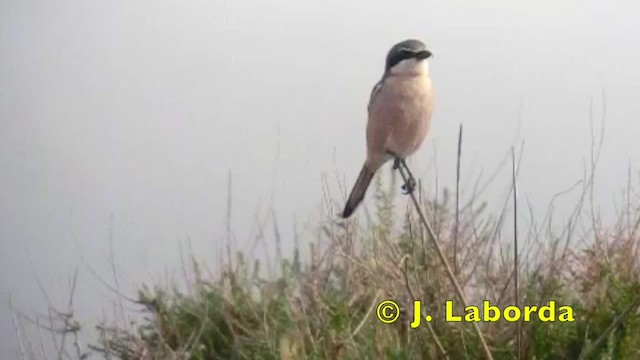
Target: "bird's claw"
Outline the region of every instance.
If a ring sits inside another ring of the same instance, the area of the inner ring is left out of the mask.
[[[409,178],[408,181],[401,187],[403,195],[407,195],[411,193],[415,190],[416,184],[416,182],[414,178]]]

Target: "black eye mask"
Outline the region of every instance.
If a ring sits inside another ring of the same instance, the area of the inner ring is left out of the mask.
[[[431,56],[430,52],[426,50],[414,51],[407,49],[402,49],[394,53],[388,57],[387,62],[387,70],[388,70],[400,62],[404,60],[411,59],[415,59],[422,60],[427,58]]]

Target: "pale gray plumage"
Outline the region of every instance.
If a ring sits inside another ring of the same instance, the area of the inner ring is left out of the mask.
[[[367,158],[348,199],[342,214],[343,218],[351,216],[364,197],[371,181],[376,172],[383,164],[392,159],[404,160],[419,148],[426,136],[430,126],[433,103],[433,96],[427,60],[432,54],[420,40],[409,39],[398,43],[391,48],[387,54],[384,73],[381,79],[372,90],[368,107],[368,119],[366,135],[367,143]]]

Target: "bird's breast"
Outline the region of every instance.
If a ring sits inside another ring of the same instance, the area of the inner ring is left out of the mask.
[[[372,137],[385,139],[384,144],[385,151],[391,151],[403,157],[415,152],[425,138],[430,126],[433,103],[433,97],[430,79],[426,76],[394,76],[387,78],[371,109],[369,122],[381,133]]]
[[[388,117],[399,120],[408,121],[419,121],[422,116],[431,110],[432,104],[432,95],[431,82],[429,78],[424,76],[395,76],[386,79],[384,84],[373,106],[373,111],[379,113],[379,115]]]

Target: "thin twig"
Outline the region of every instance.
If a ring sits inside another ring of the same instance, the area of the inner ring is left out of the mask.
[[[463,126],[464,125],[460,124],[458,140],[457,164],[456,175],[456,202],[455,225],[453,247],[454,245],[454,272],[457,277],[459,272],[458,265],[457,246],[459,231],[459,216],[460,204],[459,200],[460,186],[460,170],[461,154],[462,136]]]
[[[438,168],[438,164],[437,157],[438,159],[437,149],[437,145],[435,141],[434,142],[434,161],[435,189],[435,202],[436,206],[440,203],[438,202],[439,198],[439,181]]]
[[[375,295],[370,307],[358,326],[356,328],[351,335],[353,339],[359,332],[373,311],[373,310],[375,306],[378,302],[379,295],[380,295],[378,290]]]
[[[12,315],[14,328],[18,342],[19,346],[20,359],[26,359],[25,347],[24,346],[22,339],[22,335],[20,329],[19,322],[14,309],[11,294],[9,296],[9,307]]]
[[[445,359],[449,359],[446,351],[432,325],[430,322],[427,322],[427,326],[435,342],[438,349]],[[405,261],[404,262],[405,267],[399,266],[404,278],[405,282],[405,286],[408,292],[412,299],[417,299],[410,285],[406,268],[407,266],[408,257],[401,259],[401,262]]]
[[[117,275],[115,260],[114,243],[114,217],[112,213],[110,214],[109,231],[109,261],[115,286],[117,293],[121,292],[120,288],[119,279]],[[120,315],[123,325],[125,325],[126,321],[124,312],[124,308],[122,300],[122,297],[118,297],[118,303],[120,310]],[[74,288],[75,286],[75,276],[74,278]]]
[[[513,194],[514,218],[513,217],[514,225],[514,263],[515,303],[516,308],[519,308],[518,277],[519,268],[518,249],[518,232],[517,193],[516,168],[514,147],[511,148],[512,160],[512,172]],[[517,359],[522,359],[521,352],[521,322],[517,321],[516,325],[517,327],[517,335],[516,333],[517,340],[516,344],[517,348]]]
[[[232,264],[233,262],[231,254],[231,229],[232,197],[232,175],[229,169],[228,176],[228,185],[227,201],[226,224],[226,248],[228,261],[228,265],[229,269],[232,269]]]
[[[415,206],[419,216],[423,224],[429,233],[431,239],[441,261],[445,267],[449,278],[455,289],[456,293],[464,308],[466,308],[468,303],[465,298],[462,290],[456,279],[456,278],[441,248],[431,225],[424,215],[415,195],[414,192],[408,192]],[[488,346],[481,330],[476,322],[471,322],[477,334],[482,345],[484,352],[489,360],[493,360],[493,357]],[[409,180],[407,176],[404,172],[401,165],[398,169],[406,185],[409,184]]]

